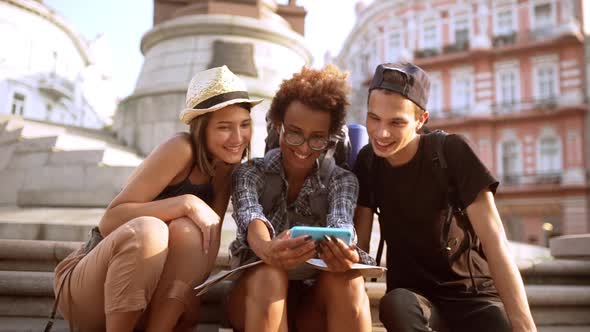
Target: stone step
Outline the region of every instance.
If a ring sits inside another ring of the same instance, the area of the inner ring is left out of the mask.
[[[590,325],[590,286],[567,285],[527,285],[526,288],[529,302],[536,322],[540,325]],[[46,272],[0,271],[0,316],[19,316],[38,317],[43,315],[51,309],[53,292],[53,273]],[[222,282],[214,287],[205,295],[203,300],[205,304],[212,304],[207,316],[211,315],[211,321],[222,319],[214,304],[219,304],[225,296],[231,284],[230,282]],[[372,308],[378,306],[379,300],[385,292],[385,283],[367,283],[366,286]]]
[[[14,240],[4,239],[0,239],[0,271],[52,272],[56,264],[72,252],[80,247],[83,242],[65,241],[52,241],[22,240],[18,239]],[[230,263],[230,255],[228,249],[225,247],[220,249],[216,261],[216,268],[228,268]],[[88,231],[89,229],[94,226],[88,226]]]
[[[520,270],[526,284],[564,284],[571,285],[575,284],[582,285],[590,285],[590,260],[578,259],[556,259],[554,260],[544,261],[525,267]]]
[[[44,190],[22,190],[18,192],[17,199],[18,206],[50,206],[57,207],[61,206],[76,207],[106,207],[120,191],[121,187],[110,189],[100,189],[93,191],[89,190],[61,189],[57,188]]]
[[[4,134],[5,129],[6,129],[8,121],[0,118],[0,134],[1,136],[3,132]]]
[[[0,271],[0,297],[7,298],[50,298],[54,296],[53,285],[54,272],[7,271]],[[229,289],[232,283],[228,281],[224,281],[212,287],[210,291],[205,294],[203,298],[204,303],[218,303],[222,300],[223,296]]]
[[[22,140],[18,145],[15,152],[47,152],[52,151],[55,147],[59,138],[58,136],[48,136],[44,137],[27,138]]]
[[[0,317],[0,332],[38,332],[43,330],[47,322],[47,318],[17,317]],[[212,332],[233,331],[230,329],[224,329],[218,324],[200,324],[191,332]],[[70,332],[68,323],[58,318],[53,325],[52,332]]]
[[[0,146],[19,142],[23,128],[16,128],[9,130],[5,129],[1,134],[0,132]]]
[[[107,166],[83,164],[73,164],[71,165],[45,165],[28,171],[21,191],[38,191],[54,190],[88,191],[92,195],[94,190],[102,188],[106,189],[119,191],[124,185],[134,169],[133,167],[119,166]]]
[[[14,297],[0,296],[0,317],[21,317],[42,318],[49,317],[54,304],[54,297]],[[220,302],[204,302],[201,306],[201,322],[206,323],[216,323],[223,322],[226,320],[224,308]],[[58,319],[64,319],[59,312],[56,314]]]
[[[564,325],[560,326],[538,326],[538,332],[588,332],[590,328],[590,326],[577,326],[567,325]]]
[[[70,252],[80,246],[80,242],[68,242],[86,239],[91,228],[95,226],[102,209],[97,209],[93,218],[83,223],[73,224],[58,223],[54,224],[36,223],[0,223],[0,270],[39,271],[51,271],[53,266],[59,261],[52,257],[52,251],[54,246],[61,248],[62,252]],[[552,260],[521,266],[521,272],[527,284],[551,284],[578,285],[590,284],[590,260]],[[229,256],[226,248],[235,235],[230,219],[224,226],[220,254],[218,258],[220,266],[228,266]],[[39,258],[33,258],[33,262],[28,262],[30,257],[20,257],[25,253],[34,252]],[[36,239],[43,239],[52,241],[40,241]]]
[[[13,156],[17,144],[6,144],[4,145],[0,145],[0,174],[6,168],[7,168]],[[4,183],[6,182],[1,182]]]
[[[93,150],[85,150],[63,151],[54,151],[49,157],[48,164],[60,166],[76,164],[91,165],[96,165],[102,161],[105,154],[105,150],[101,149],[97,149]]]
[[[590,234],[578,234],[576,235],[569,235],[557,237],[550,240],[550,245],[551,253],[554,257],[580,259],[588,259],[590,256]]]
[[[529,303],[532,307],[554,307],[558,306],[571,307],[583,307],[590,308],[590,286],[584,285],[525,285],[526,290]],[[385,293],[386,287],[385,283],[370,283],[366,284],[367,291],[370,299],[380,299]],[[371,305],[377,305],[376,302]]]
[[[21,240],[25,240],[29,241],[34,240],[64,241],[64,242],[81,241],[88,238],[89,231],[95,226],[94,224],[78,225],[57,224],[35,223],[29,223],[25,224],[21,223],[0,223],[0,236],[2,239]],[[1,243],[5,240],[0,240],[0,246],[4,247]]]

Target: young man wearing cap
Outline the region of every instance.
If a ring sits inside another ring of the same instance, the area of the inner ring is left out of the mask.
[[[360,187],[355,219],[361,249],[368,250],[374,212],[379,211],[381,235],[387,244],[387,292],[380,302],[380,319],[389,331],[507,331],[536,331],[529,308],[521,276],[509,253],[507,240],[493,199],[498,183],[461,136],[437,133],[418,134],[429,116],[426,107],[430,83],[427,75],[421,68],[409,63],[389,63],[378,65],[369,89],[368,110],[366,124],[370,142],[359,154],[355,167]],[[464,221],[458,228],[454,222],[447,229],[444,222],[449,221],[448,204],[451,200],[467,214],[459,218]],[[441,159],[446,161],[446,169],[441,168]]]

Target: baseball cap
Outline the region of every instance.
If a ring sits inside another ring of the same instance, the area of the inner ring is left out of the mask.
[[[369,87],[369,93],[374,89],[383,89],[395,92],[400,94],[413,102],[422,109],[426,111],[430,87],[430,81],[428,76],[424,70],[414,64],[407,62],[397,62],[395,63],[384,63],[377,66],[375,73]],[[384,73],[388,71],[395,71],[401,74],[402,80],[397,80],[393,81],[384,79]]]

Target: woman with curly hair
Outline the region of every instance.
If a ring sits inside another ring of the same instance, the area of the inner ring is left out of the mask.
[[[69,256],[56,267],[55,289],[57,306],[65,318],[80,331],[132,331],[137,328],[153,331],[191,331],[198,319],[199,299],[191,288],[207,278],[215,263],[220,241],[221,227],[230,196],[231,172],[248,154],[252,132],[250,109],[262,100],[250,100],[244,83],[225,66],[198,72],[190,83],[186,97],[186,106],[179,119],[190,126],[190,133],[180,133],[169,139],[152,151],[130,177],[126,185],[108,206],[97,228],[93,230],[93,239],[85,247]]]
[[[268,115],[279,135],[279,148],[268,151],[265,157],[240,165],[233,174],[232,189],[233,216],[238,226],[237,237],[230,247],[231,254],[242,265],[259,260],[263,262],[249,268],[239,276],[229,296],[228,306],[230,323],[238,331],[369,331],[371,327],[369,300],[364,288],[364,278],[350,267],[355,263],[371,263],[370,257],[354,245],[347,245],[337,238],[329,238],[317,243],[307,236],[291,237],[288,229],[296,225],[317,226],[353,229],[353,214],[358,191],[357,179],[352,173],[332,164],[331,171],[325,173],[317,160],[333,143],[333,137],[344,123],[348,103],[346,95],[349,89],[345,75],[334,66],[328,66],[322,70],[304,68],[290,79],[283,82],[273,100]],[[326,262],[329,272],[305,268],[303,262],[318,255]],[[317,206],[324,204],[324,213],[318,215]]]

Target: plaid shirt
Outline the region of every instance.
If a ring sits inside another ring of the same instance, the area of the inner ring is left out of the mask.
[[[265,223],[272,237],[294,226],[289,220],[287,209],[293,209],[299,214],[306,216],[312,216],[310,200],[313,196],[312,193],[324,186],[320,179],[319,166],[317,162],[313,171],[305,180],[296,200],[290,204],[287,204],[287,182],[283,167],[281,154],[279,148],[268,152],[265,158],[258,158],[238,166],[232,177],[232,202],[234,210],[232,215],[237,225],[237,238],[230,246],[230,251],[233,256],[237,256],[244,250],[251,251],[247,242],[247,230],[251,221],[258,219]],[[353,217],[358,191],[358,181],[354,174],[339,167],[335,167],[329,180],[328,187],[329,212],[327,216],[325,225],[318,223],[310,226],[317,226],[339,228],[351,228],[354,233]],[[260,201],[264,191],[265,173],[272,173],[279,174],[283,183],[281,205],[271,215],[265,216]],[[362,250],[357,249],[362,263],[375,265],[375,260]],[[356,232],[353,241],[356,243]],[[252,252],[245,256],[253,256]]]

